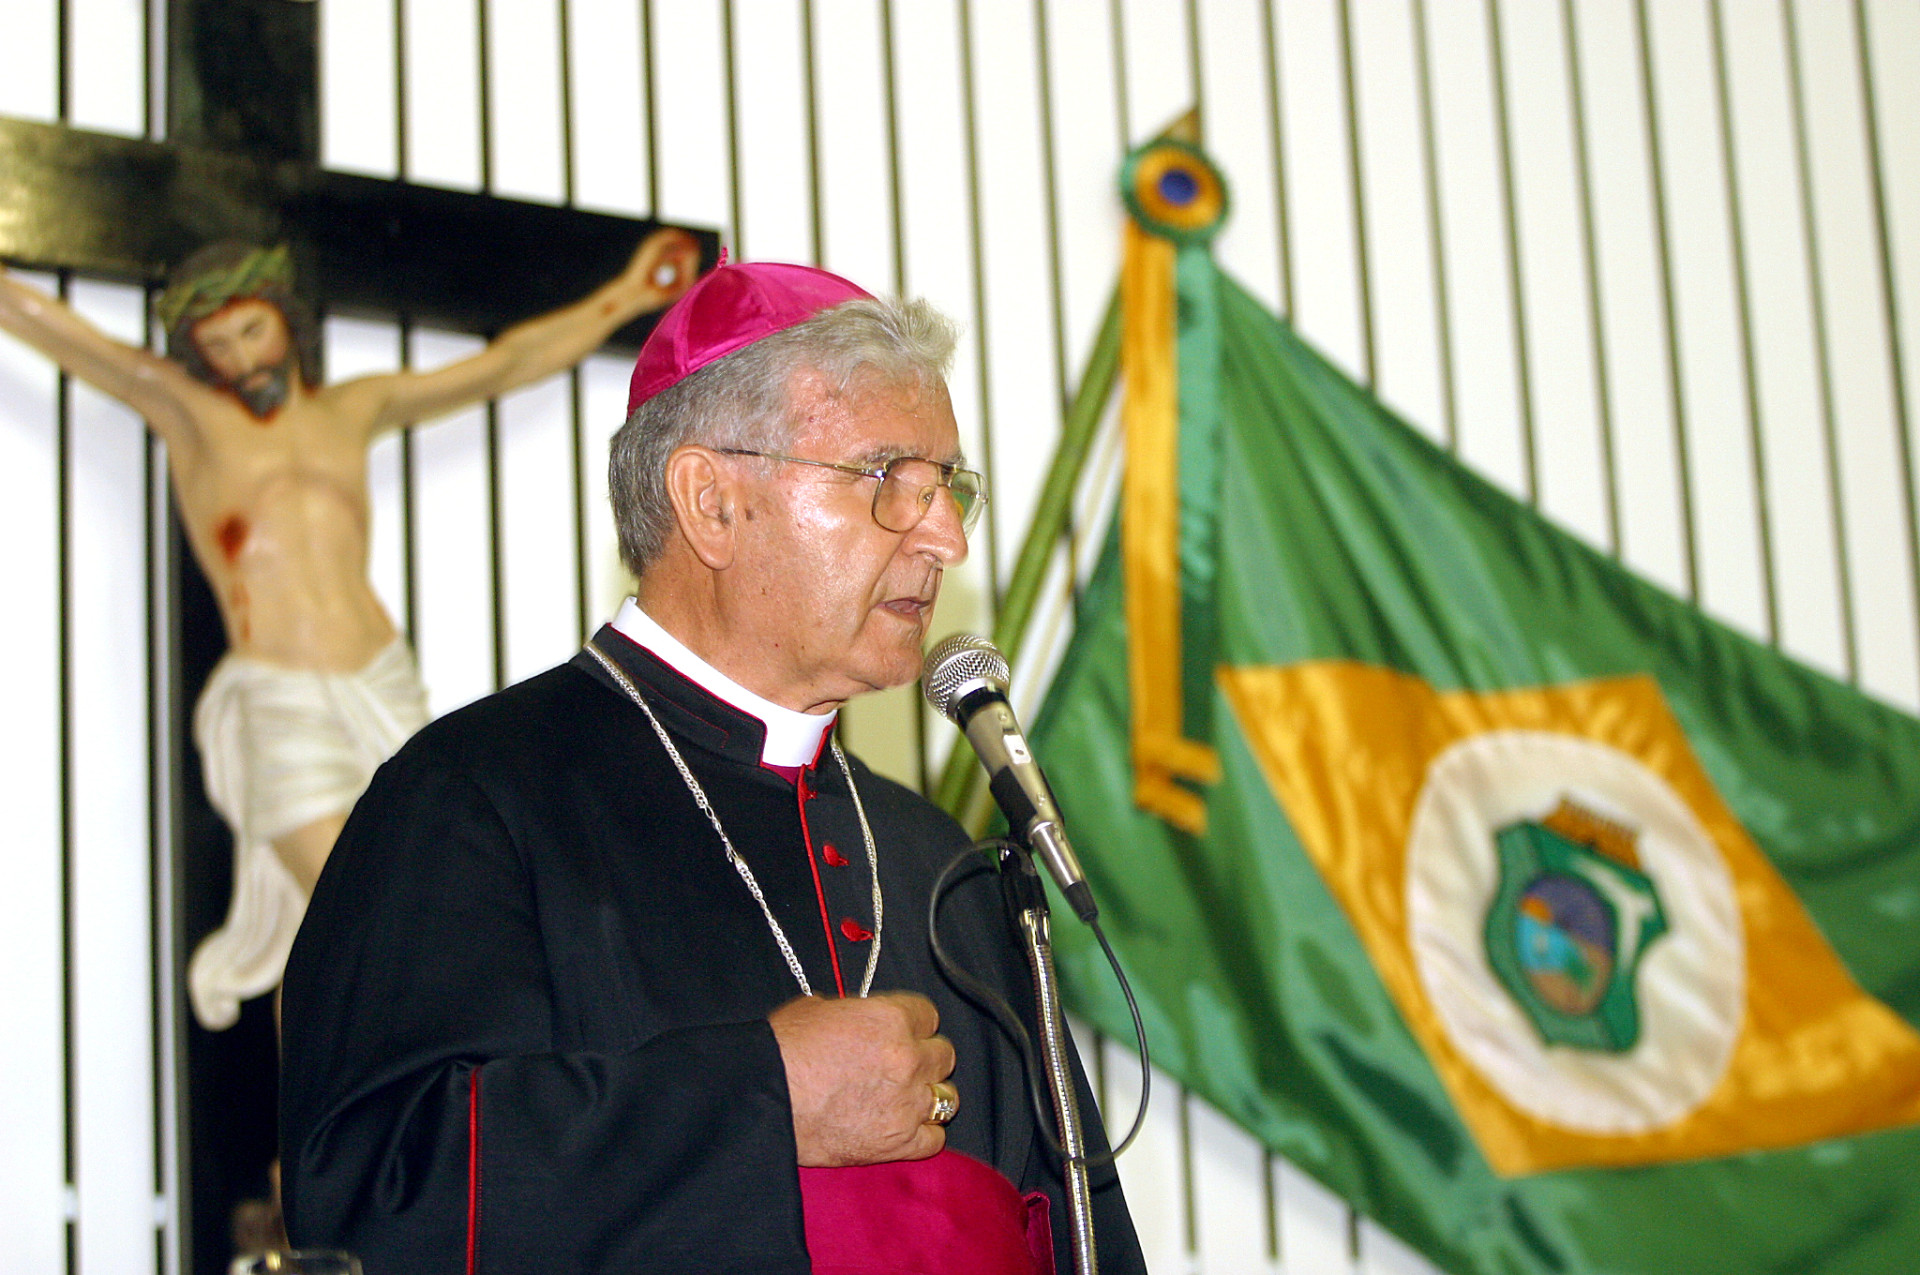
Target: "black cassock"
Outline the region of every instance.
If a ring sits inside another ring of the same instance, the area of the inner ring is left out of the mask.
[[[295,1244],[351,1248],[370,1274],[802,1271],[808,1269],[791,1115],[781,1058],[765,1016],[800,990],[763,913],[642,712],[585,651],[566,664],[430,723],[378,772],[334,848],[287,965],[283,998],[282,1177],[288,1227]],[[594,640],[642,689],[709,798],[818,994],[857,993],[877,931],[882,946],[873,990],[915,990],[932,998],[956,1053],[961,1108],[948,1145],[995,1166],[1022,1190],[1049,1193],[1058,1270],[1068,1271],[1065,1191],[1031,1114],[1018,1052],[990,1017],[952,989],[933,963],[925,914],[935,875],[969,839],[929,802],[849,757],[877,848],[884,917],[875,918],[867,854],[851,794],[829,748],[797,784],[758,763],[765,729],[607,626]],[[1032,989],[992,873],[980,868],[943,900],[940,936],[959,963],[1012,1001],[1033,1030]],[[1095,1171],[1095,1226],[1103,1273],[1145,1270],[1116,1177]]]

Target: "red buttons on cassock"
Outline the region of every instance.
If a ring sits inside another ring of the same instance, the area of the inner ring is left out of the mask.
[[[828,843],[823,846],[822,857],[829,866],[840,867],[848,866],[849,861],[832,843]]]
[[[843,935],[851,942],[863,942],[872,939],[872,932],[861,926],[856,921],[849,917],[842,920],[839,927]]]

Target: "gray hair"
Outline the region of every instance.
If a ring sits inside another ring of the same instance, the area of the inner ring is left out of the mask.
[[[662,554],[676,525],[666,483],[666,463],[675,450],[688,444],[762,451],[781,451],[791,440],[797,423],[791,415],[790,384],[802,368],[822,374],[835,394],[845,394],[856,380],[922,388],[944,380],[958,338],[955,324],[923,300],[855,299],[832,307],[799,324],[768,335],[676,382],[638,406],[611,440],[608,478],[621,558],[637,578]]]

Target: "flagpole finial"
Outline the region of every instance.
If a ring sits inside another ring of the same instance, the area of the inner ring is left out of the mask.
[[[1181,142],[1199,149],[1205,143],[1201,109],[1196,105],[1174,119],[1156,136],[1155,141],[1168,140]]]
[[[1228,188],[1220,171],[1195,144],[1165,136],[1134,150],[1123,165],[1119,180],[1121,195],[1133,218],[1143,231],[1183,246],[1206,244],[1224,224],[1229,209]]]

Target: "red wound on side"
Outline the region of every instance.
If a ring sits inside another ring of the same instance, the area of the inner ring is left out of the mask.
[[[230,563],[235,560],[246,541],[250,528],[245,518],[237,513],[229,516],[217,525],[215,531],[215,536],[224,557]]]
[[[839,927],[842,934],[851,942],[863,942],[872,939],[872,932],[861,926],[856,921],[849,917],[842,920]]]
[[[832,843],[828,843],[823,847],[822,856],[827,864],[834,867],[848,867],[849,861]]]

